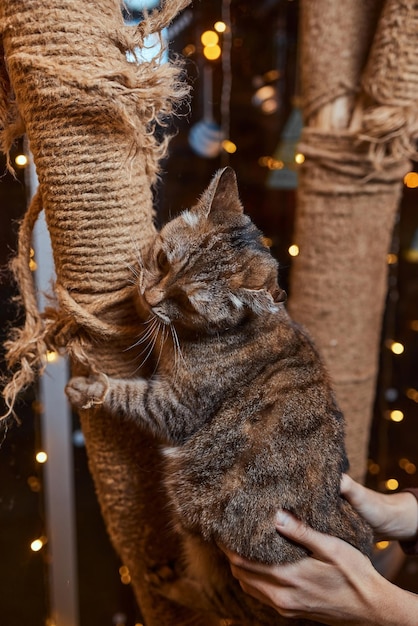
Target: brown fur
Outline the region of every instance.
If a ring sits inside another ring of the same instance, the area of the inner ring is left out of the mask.
[[[233,171],[227,168],[218,172],[196,206],[168,223],[158,235],[138,273],[138,308],[149,317],[141,340],[146,344],[154,336],[158,370],[150,379],[110,380],[103,378],[73,379],[66,390],[72,402],[80,408],[99,401],[115,412],[123,412],[164,441],[168,493],[176,524],[184,538],[189,586],[167,584],[167,593],[180,601],[185,594],[196,604],[205,604],[222,613],[216,597],[228,595],[227,606],[233,616],[249,624],[285,624],[276,613],[245,596],[230,575],[229,568],[215,542],[219,542],[246,557],[266,563],[287,563],[305,556],[304,549],[286,540],[275,531],[274,516],[278,508],[288,509],[316,529],[343,538],[366,553],[370,551],[371,531],[339,493],[341,475],[348,467],[344,446],[344,424],[321,360],[307,334],[289,318],[283,303],[285,295],[277,283],[277,264],[262,241],[262,235],[243,212]]]

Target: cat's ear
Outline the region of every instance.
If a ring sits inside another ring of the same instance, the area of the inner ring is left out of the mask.
[[[279,289],[273,294],[266,289],[256,289],[240,288],[235,294],[242,304],[243,304],[250,308],[255,314],[261,314],[265,312],[269,312],[273,313],[278,311],[277,303],[286,301],[286,294],[283,290]]]
[[[204,212],[206,217],[223,217],[227,214],[235,213],[238,214],[243,214],[243,208],[239,196],[237,181],[235,171],[230,167],[225,167],[217,172],[206,190],[202,196],[200,202],[200,207]]]

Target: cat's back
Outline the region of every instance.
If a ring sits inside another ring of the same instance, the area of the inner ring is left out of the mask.
[[[252,346],[253,352],[249,363],[240,365],[241,376],[232,376],[230,392],[213,415],[181,448],[173,450],[169,457],[168,483],[179,518],[188,530],[198,529],[205,539],[215,538],[245,556],[266,562],[285,562],[297,558],[301,553],[276,535],[274,521],[275,512],[280,508],[288,509],[318,530],[338,535],[366,551],[370,538],[369,531],[338,494],[342,472],[347,470],[343,417],[336,403],[325,368],[307,334],[286,317],[281,328],[272,328]],[[243,362],[245,352],[243,348],[236,351]]]

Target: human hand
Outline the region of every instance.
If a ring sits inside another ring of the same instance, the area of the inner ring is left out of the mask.
[[[394,494],[383,494],[367,488],[356,482],[347,475],[343,475],[341,483],[341,493],[359,513],[371,526],[375,532],[377,538],[386,539],[407,540],[415,537],[418,530],[418,508],[416,499],[411,493],[401,492]]]
[[[348,624],[353,626],[387,624],[380,614],[385,603],[381,601],[389,592],[386,588],[389,583],[378,574],[367,557],[343,540],[314,531],[287,512],[280,512],[277,520],[276,529],[283,535],[308,549],[311,556],[290,564],[270,566],[246,560],[236,554],[222,548],[230,561],[232,573],[239,581],[243,590],[262,602],[271,606],[282,616],[290,618],[305,618],[331,625]]]

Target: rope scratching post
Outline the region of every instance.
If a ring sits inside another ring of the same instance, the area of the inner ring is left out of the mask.
[[[302,250],[293,265],[290,313],[311,331],[328,365],[339,402],[347,418],[347,445],[353,476],[359,480],[364,478],[367,458],[369,429],[372,414],[378,365],[380,333],[387,288],[387,256],[402,187],[402,178],[410,166],[408,159],[415,155],[418,132],[418,5],[411,0],[388,0],[383,4],[372,0],[355,0],[349,3],[302,0],[301,39],[301,71],[305,126],[299,148],[306,158],[300,177],[295,239]]]
[[[166,0],[160,13],[154,13],[136,28],[124,27],[118,0],[102,0],[99,6],[90,0],[3,0],[0,10],[2,45],[0,113],[3,149],[7,153],[14,138],[26,130],[37,169],[40,189],[21,226],[19,252],[14,267],[26,309],[26,325],[9,344],[8,360],[16,375],[3,393],[11,409],[17,393],[34,379],[48,348],[66,347],[77,373],[91,365],[114,376],[132,376],[139,362],[132,351],[125,351],[135,340],[129,264],[136,260],[136,246],[145,247],[154,233],[151,188],[167,144],[157,144],[152,131],[155,124],[170,113],[174,102],[185,97],[187,90],[177,79],[177,68],[156,62],[137,64],[127,62],[125,52],[142,46],[146,34],[160,31],[182,9],[189,4],[189,0]],[[147,625],[211,624],[188,609],[172,604],[151,590],[146,580],[150,571],[178,558],[178,542],[168,524],[166,504],[161,484],[158,444],[135,428],[102,412],[83,411],[80,415],[88,453],[89,463],[106,525],[113,544],[130,571],[133,587]],[[34,222],[43,207],[50,232],[57,277],[56,291],[57,303],[44,321],[40,319],[28,270],[30,237]]]

